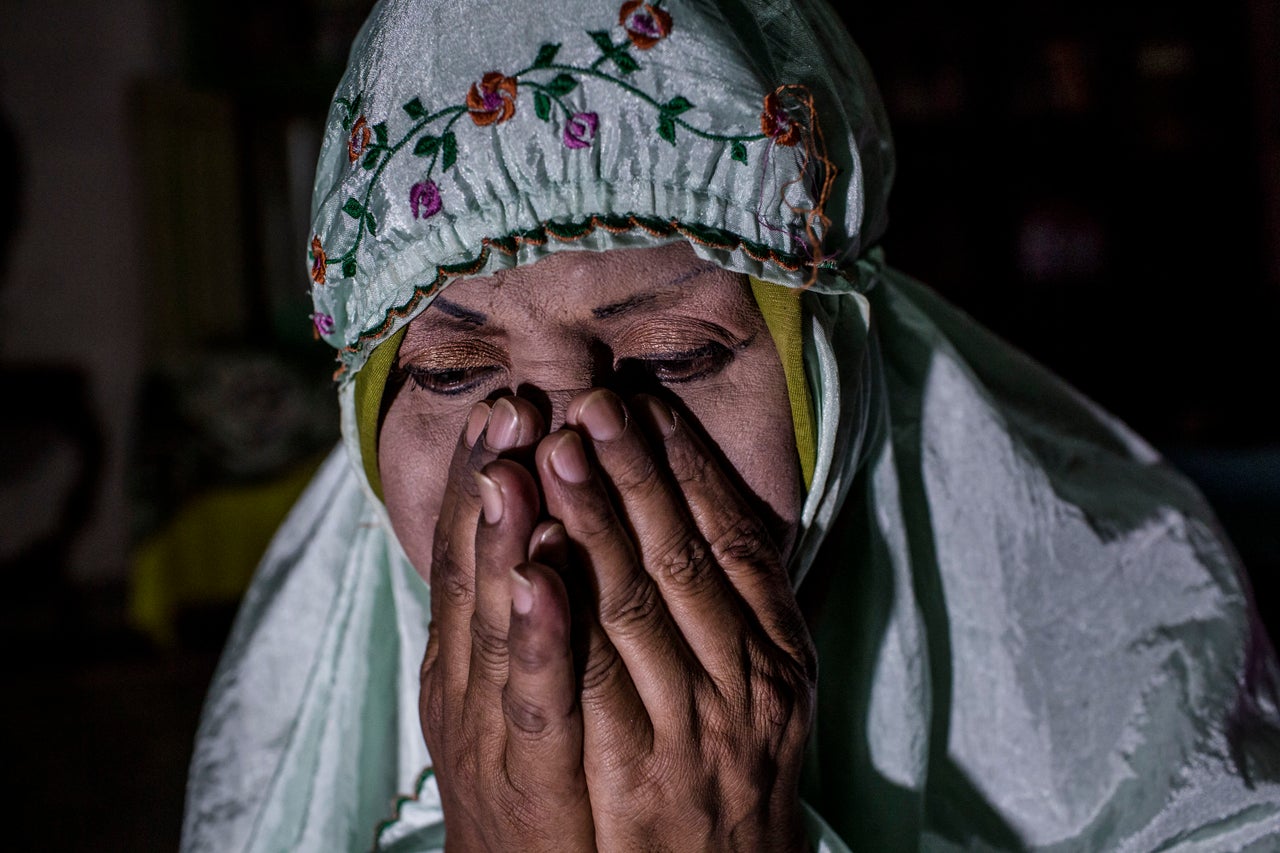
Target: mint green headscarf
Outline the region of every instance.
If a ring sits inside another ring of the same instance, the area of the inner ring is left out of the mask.
[[[818,707],[802,786],[816,850],[1269,850],[1280,833],[1280,757],[1275,658],[1255,618],[1233,553],[1199,494],[1120,423],[882,260],[876,251],[892,169],[890,142],[874,86],[841,23],[819,0],[668,0],[658,3],[394,0],[378,4],[356,43],[325,126],[308,259],[318,332],[338,350],[344,440],[279,533],[248,593],[206,704],[192,765],[182,847],[187,851],[438,850],[445,828],[417,717],[418,668],[425,643],[429,593],[402,553],[364,473],[353,376],[449,282],[568,250],[597,251],[683,240],[723,267],[801,292],[803,362],[815,419],[815,464],[792,575],[819,649]]]

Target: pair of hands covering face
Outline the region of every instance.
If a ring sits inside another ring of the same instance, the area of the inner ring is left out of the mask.
[[[780,556],[766,528],[691,426],[655,397],[640,396],[628,406],[612,392],[598,388],[578,396],[567,408],[567,428],[546,436],[542,416],[529,401],[510,396],[474,407],[454,453],[433,546],[431,626],[422,671],[421,720],[443,799],[449,847],[456,850],[725,849],[805,849],[797,784],[814,703],[816,658]]]

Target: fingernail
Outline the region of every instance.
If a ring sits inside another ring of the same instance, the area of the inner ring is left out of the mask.
[[[503,495],[500,485],[494,480],[481,472],[477,471],[473,473],[478,488],[485,522],[490,525],[497,524],[502,518],[504,507]]]
[[[657,428],[663,438],[671,437],[675,429],[675,422],[674,417],[669,407],[657,398],[650,396],[645,396],[643,400],[651,419],[653,426]]]
[[[510,591],[513,609],[520,615],[527,615],[532,609],[534,602],[534,592],[532,583],[517,568],[513,568],[509,571],[511,576]]]
[[[518,438],[518,414],[516,409],[505,397],[497,401],[493,406],[485,436],[486,446],[492,450],[503,451],[514,447]]]
[[[570,483],[582,483],[587,479],[589,471],[581,440],[576,433],[566,431],[550,452],[551,465],[557,476]]]
[[[489,417],[490,409],[486,403],[481,402],[474,405],[469,414],[465,434],[465,443],[470,448],[474,446],[484,429]]]
[[[535,531],[528,552],[528,559],[533,562],[538,562],[552,567],[563,566],[568,560],[568,541],[567,532],[561,523],[543,521]]]
[[[573,418],[576,423],[583,426],[592,439],[599,441],[610,441],[618,437],[625,428],[626,416],[616,395],[606,390],[598,389],[589,393],[581,402]]]

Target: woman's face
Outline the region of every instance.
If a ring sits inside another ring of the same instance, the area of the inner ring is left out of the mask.
[[[745,278],[697,257],[686,242],[652,248],[603,252],[565,252],[488,278],[464,280],[452,285],[411,323],[401,345],[386,393],[393,395],[379,434],[379,468],[391,524],[411,561],[424,578],[429,576],[434,531],[440,514],[451,456],[474,403],[515,393],[539,405],[551,431],[562,426],[567,405],[574,396],[593,387],[611,388],[623,397],[642,391],[660,396],[701,428],[758,503],[760,514],[785,552],[793,537],[803,496],[785,379],[776,350]]]

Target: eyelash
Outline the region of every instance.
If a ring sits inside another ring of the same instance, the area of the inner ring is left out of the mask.
[[[483,385],[499,368],[494,366],[438,369],[431,369],[410,365],[402,365],[401,368],[413,384],[422,390],[444,396],[453,396],[465,394]]]
[[[657,357],[625,359],[618,367],[622,367],[628,362],[638,365],[657,380],[665,384],[678,384],[690,382],[705,378],[723,369],[733,357],[733,352],[723,345],[715,342],[710,342],[700,347],[684,352],[666,354]]]
[[[734,353],[722,344],[711,342],[692,350],[652,357],[622,359],[617,366],[617,373],[624,374],[633,365],[663,384],[679,384],[697,381],[720,371],[732,360]],[[433,369],[408,364],[398,366],[408,380],[421,390],[443,396],[460,396],[481,387],[502,368],[491,366]]]

